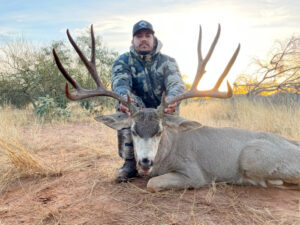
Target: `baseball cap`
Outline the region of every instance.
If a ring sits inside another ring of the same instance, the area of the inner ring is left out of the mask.
[[[133,36],[136,35],[137,32],[143,29],[146,29],[152,31],[154,33],[153,27],[152,24],[144,20],[142,20],[138,22],[133,26]]]

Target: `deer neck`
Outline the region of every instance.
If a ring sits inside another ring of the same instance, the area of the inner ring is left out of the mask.
[[[155,176],[160,175],[169,171],[173,168],[175,160],[175,155],[173,153],[176,149],[177,142],[176,144],[177,137],[177,133],[173,132],[167,128],[166,127],[162,135],[161,140],[159,144],[158,151],[154,161],[154,164],[151,176]]]

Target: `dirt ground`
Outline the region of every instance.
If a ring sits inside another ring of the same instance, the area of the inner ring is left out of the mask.
[[[105,224],[163,224],[167,225],[194,224],[300,224],[300,192],[291,190],[269,189],[250,186],[235,186],[223,184],[213,185],[196,190],[167,191],[158,193],[148,193],[145,188],[148,178],[137,178],[128,183],[116,183],[114,179],[118,168],[122,165],[122,160],[118,157],[115,131],[93,122],[80,123],[74,124],[46,125],[34,131],[24,128],[24,143],[32,143],[28,146],[35,146],[31,151],[37,154],[44,162],[60,171],[60,176],[48,176],[41,178],[28,177],[14,181],[0,197],[0,225],[27,224],[80,224],[84,225]]]

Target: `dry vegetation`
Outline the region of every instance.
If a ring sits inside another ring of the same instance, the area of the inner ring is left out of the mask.
[[[300,141],[300,104],[287,105],[285,104],[276,104],[271,102],[259,100],[250,100],[246,98],[234,98],[236,99],[224,100],[214,100],[199,102],[192,102],[182,108],[181,113],[183,117],[199,121],[203,124],[211,126],[222,127],[227,126],[239,128],[264,131],[273,133],[284,136],[288,138]]]
[[[196,190],[169,191],[153,194],[145,191],[147,178],[138,178],[127,184],[118,184],[114,182],[115,173],[122,163],[118,156],[115,131],[95,122],[93,118],[81,111],[74,105],[73,116],[67,121],[44,123],[36,118],[29,110],[18,110],[6,107],[0,110],[0,224],[125,224],[168,224],[172,225],[187,224],[300,224],[300,192],[295,191],[252,187],[231,186],[224,184],[216,184]],[[205,125],[218,126],[230,126],[242,128],[262,130],[279,134],[295,140],[300,141],[300,105],[294,106],[268,104],[258,101],[254,102],[246,99],[235,99],[233,100],[214,100],[190,103],[182,106],[181,115],[187,118],[199,121]]]

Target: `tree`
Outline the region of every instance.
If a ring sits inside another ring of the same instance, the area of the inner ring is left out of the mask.
[[[256,58],[254,62],[258,69],[253,75],[243,75],[239,76],[235,83],[235,88],[246,89],[248,94],[250,95],[269,94],[278,92],[285,93],[300,93],[300,37],[292,37],[286,41],[282,42],[276,42],[272,50],[271,54],[271,58],[269,61],[265,61],[257,59]]]
[[[27,106],[30,102],[36,108],[36,102],[39,97],[49,95],[57,100],[61,98],[63,88],[64,78],[60,76],[59,71],[56,67],[50,50],[54,47],[64,56],[63,59],[65,64],[70,65],[71,61],[67,56],[71,54],[63,42],[55,42],[48,47],[38,48],[31,44],[23,40],[5,44],[7,45],[1,48],[2,53],[1,62],[2,69],[0,75],[0,93],[2,97],[0,103],[7,102],[20,108]]]
[[[26,106],[31,103],[36,108],[36,103],[40,97],[44,97],[53,98],[57,106],[61,108],[65,108],[68,101],[64,95],[65,80],[58,69],[54,61],[52,53],[54,47],[63,64],[72,76],[81,83],[83,87],[88,88],[94,87],[94,83],[82,63],[78,58],[74,50],[68,45],[61,41],[55,41],[50,45],[42,48],[38,48],[31,44],[23,40],[10,43],[8,43],[0,49],[0,61],[1,65],[0,74],[0,105],[8,102],[20,108]],[[96,62],[104,85],[108,86],[110,78],[113,61],[117,57],[117,53],[109,50],[103,46],[100,37],[96,37]],[[75,39],[78,44],[87,55],[89,55],[91,39],[87,33]],[[85,103],[97,100],[86,100]]]

